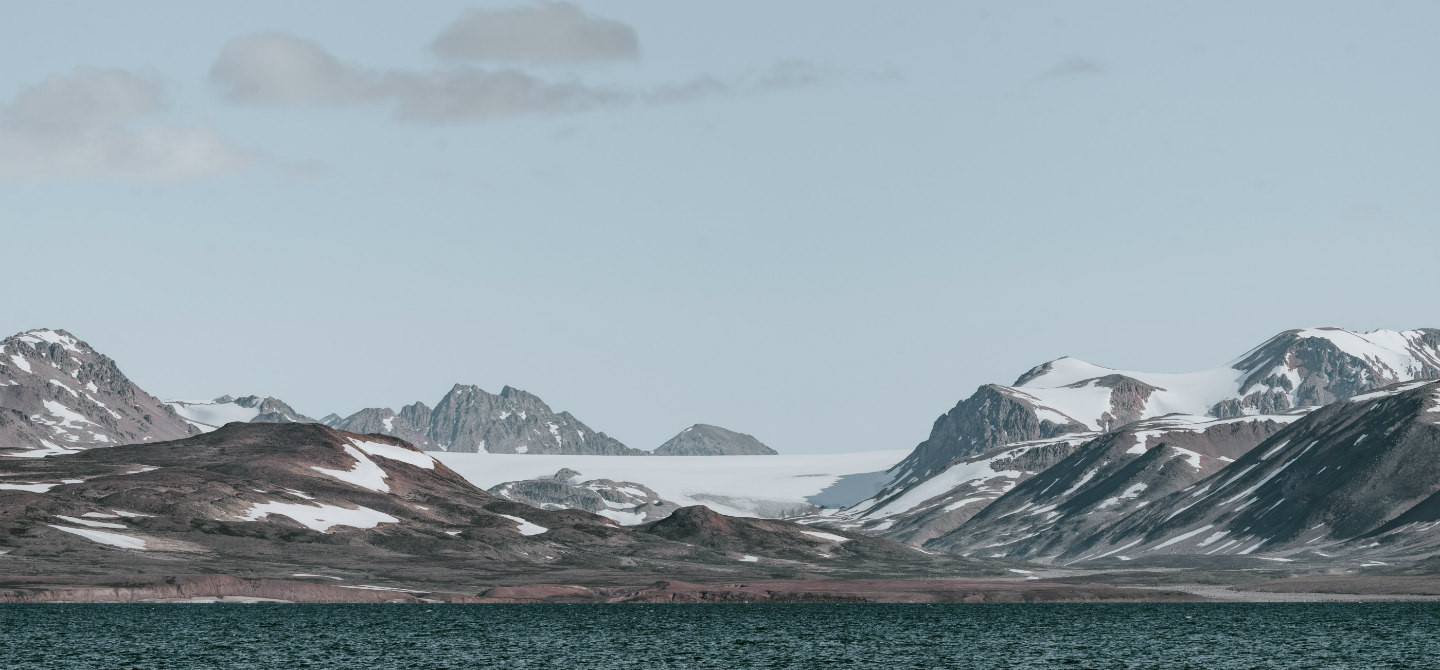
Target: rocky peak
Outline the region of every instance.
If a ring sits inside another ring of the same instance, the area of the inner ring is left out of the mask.
[[[35,456],[69,452],[91,447],[183,437],[192,431],[174,411],[132,383],[119,369],[115,362],[65,330],[35,329],[0,340],[0,407],[16,411],[21,418],[11,417],[8,427],[0,428],[0,450],[22,448],[19,453]]]
[[[475,386],[456,384],[430,413],[428,435],[432,443],[444,450],[466,452],[571,454],[637,455],[646,453],[626,446],[602,433],[595,432],[567,412],[556,413],[535,395],[505,385],[500,394],[490,394]]]
[[[776,455],[775,451],[750,435],[732,431],[716,426],[704,424],[695,424],[676,435],[654,451],[655,455]]]

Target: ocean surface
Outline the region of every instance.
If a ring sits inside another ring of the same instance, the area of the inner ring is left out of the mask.
[[[263,669],[320,668],[383,670],[406,668],[706,669],[955,668],[1440,668],[1440,604],[1313,603],[1297,604],[1224,604],[824,605],[357,605],[243,604],[0,605],[0,668],[105,668]]]

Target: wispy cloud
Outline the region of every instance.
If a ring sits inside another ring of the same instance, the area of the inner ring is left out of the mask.
[[[85,67],[21,88],[8,102],[0,103],[0,181],[87,177],[112,177],[165,181],[184,180],[233,170],[249,164],[251,157],[235,148],[213,128],[169,123],[159,117],[167,107],[162,83],[154,73]]]
[[[225,46],[210,71],[210,79],[227,99],[242,103],[288,105],[390,105],[399,120],[433,124],[480,121],[523,115],[568,114],[623,104],[661,104],[688,102],[715,95],[812,85],[824,75],[821,69],[804,61],[783,61],[758,73],[732,82],[704,74],[684,82],[641,89],[622,89],[591,85],[575,79],[551,80],[514,67],[488,69],[467,65],[419,70],[371,68],[339,59],[314,42],[286,33],[272,32],[238,37]]]
[[[497,9],[474,9],[466,12],[442,30],[429,46],[437,55],[454,60],[508,62],[546,65],[583,63],[638,58],[639,41],[634,28],[616,20],[588,15],[572,3],[541,0],[527,6]]]

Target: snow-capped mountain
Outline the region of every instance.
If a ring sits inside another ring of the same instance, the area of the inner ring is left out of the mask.
[[[1294,408],[1317,406],[1399,382],[1440,377],[1440,329],[1356,333],[1336,328],[1286,330],[1226,366],[1196,373],[1166,374],[1114,370],[1066,357],[1034,367],[1010,386],[986,385],[936,421],[930,437],[895,469],[890,489],[914,485],[953,461],[1000,445],[1053,438],[1074,433],[1111,430],[1132,422],[1175,413],[1219,418],[1278,413]]]
[[[775,451],[750,435],[736,432],[716,426],[704,424],[697,424],[685,429],[652,452],[656,455],[712,456],[725,455],[776,455]]]
[[[968,555],[1046,557],[1062,553],[1074,538],[1086,537],[1120,519],[1225,468],[1271,436],[1304,416],[1303,409],[1287,415],[1263,415],[1216,419],[1183,414],[1139,421],[1085,442],[1060,462],[1025,480],[1004,495],[977,510],[965,523],[925,543],[927,548]]]
[[[195,431],[174,410],[132,383],[111,360],[64,330],[35,329],[0,340],[0,451],[12,456],[41,456],[71,452],[92,447],[181,438]]]
[[[1440,496],[1440,382],[1410,382],[1327,405],[1281,431],[1214,474],[1130,514],[1105,528],[1055,538],[1056,561],[1081,562],[1117,556],[1129,558],[1160,554],[1247,555],[1258,552],[1277,557],[1361,553],[1383,562],[1388,555],[1407,560],[1440,551]]]
[[[271,423],[316,423],[315,419],[302,415],[287,404],[274,397],[262,397],[253,395],[237,398],[226,395],[207,402],[172,400],[166,403],[188,422],[202,431],[210,431],[232,422]]]

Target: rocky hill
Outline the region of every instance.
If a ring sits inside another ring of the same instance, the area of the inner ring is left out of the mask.
[[[704,424],[695,424],[681,432],[653,451],[654,455],[675,456],[703,455],[708,456],[731,455],[776,455],[775,451],[750,435],[736,432],[716,426]]]
[[[478,595],[498,586],[540,583],[581,585],[652,584],[658,576],[703,581],[888,575],[895,578],[961,574],[1001,576],[1005,570],[992,563],[928,554],[888,541],[834,533],[778,521],[762,524],[692,511],[705,536],[676,540],[684,532],[673,525],[623,527],[606,518],[578,510],[547,510],[499,499],[475,487],[426,453],[392,437],[347,433],[316,424],[233,424],[183,440],[95,449],[40,459],[0,459],[0,554],[8,571],[26,574],[27,589],[104,581],[157,588],[168,579],[205,573],[271,580],[271,592],[302,593],[311,583],[402,596],[410,592]]]

